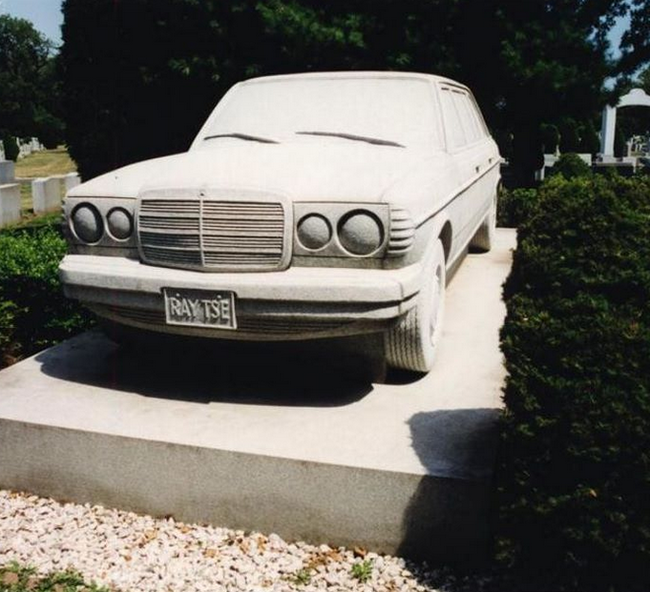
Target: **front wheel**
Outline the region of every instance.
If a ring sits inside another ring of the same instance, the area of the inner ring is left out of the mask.
[[[442,242],[438,240],[425,266],[426,276],[414,307],[399,320],[397,325],[385,334],[385,354],[387,363],[393,367],[418,372],[427,372],[432,368],[441,336],[444,313],[446,275],[445,258]]]

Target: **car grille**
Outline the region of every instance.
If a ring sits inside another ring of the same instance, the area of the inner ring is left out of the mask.
[[[140,202],[138,217],[138,230],[141,253],[145,262],[173,267],[211,271],[251,271],[280,269],[284,259],[286,218],[283,205],[277,202],[237,201],[223,200],[142,198]]]

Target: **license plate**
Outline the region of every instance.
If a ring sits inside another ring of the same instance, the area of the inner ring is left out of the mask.
[[[229,291],[211,291],[165,288],[163,291],[165,303],[166,321],[168,325],[198,326],[225,329],[236,329],[234,293]]]

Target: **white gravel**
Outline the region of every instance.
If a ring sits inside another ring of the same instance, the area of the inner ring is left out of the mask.
[[[210,526],[188,524],[96,506],[58,503],[54,500],[0,490],[0,567],[13,561],[33,566],[40,572],[73,568],[87,578],[120,591],[167,592],[171,591],[256,592],[300,590],[359,591],[426,591],[458,589],[450,578],[440,589],[433,584],[441,585],[442,574],[409,564],[404,559],[342,548],[318,547],[303,543],[288,543],[275,534],[248,533]],[[352,576],[352,565],[365,561],[372,562],[371,577],[365,584]]]

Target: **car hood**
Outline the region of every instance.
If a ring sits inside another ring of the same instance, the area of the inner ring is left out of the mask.
[[[310,141],[278,144],[263,144],[231,139],[219,139],[209,146],[184,153],[142,162],[116,170],[86,182],[72,190],[68,195],[72,197],[136,197],[140,192],[159,189],[202,188],[207,187],[262,190],[284,194],[296,200],[363,201],[381,201],[383,194],[402,177],[431,157],[431,152],[417,149],[355,143],[345,140]]]

